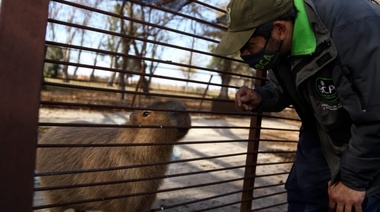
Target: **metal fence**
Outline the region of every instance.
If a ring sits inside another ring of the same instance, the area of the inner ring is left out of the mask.
[[[143,163],[120,167],[95,168],[86,170],[74,170],[85,174],[160,165],[168,166],[167,174],[157,177],[164,182],[156,192],[157,197],[151,211],[286,211],[286,198],[284,184],[292,163],[297,141],[299,123],[291,107],[281,113],[250,113],[237,110],[233,101],[235,90],[244,85],[252,87],[265,83],[266,73],[253,72],[236,57],[222,57],[211,52],[226,29],[223,23],[225,16],[223,8],[227,2],[213,1],[142,1],[136,0],[120,1],[80,0],[75,1],[55,0],[38,0],[27,2],[20,0],[3,0],[1,4],[0,23],[0,89],[2,94],[0,100],[1,136],[0,147],[0,211],[44,211],[57,206],[71,206],[83,203],[110,201],[141,195],[127,192],[122,195],[112,195],[66,202],[47,203],[45,195],[46,190],[66,190],[85,187],[95,187],[96,183],[84,185],[63,185],[56,187],[44,187],[39,184],[41,178],[73,174],[74,171],[35,172],[36,149],[83,148],[118,148],[118,146],[96,146],[90,144],[70,145],[63,143],[48,145],[38,143],[38,138],[42,137],[52,127],[104,127],[111,128],[134,127],[124,125],[130,113],[154,102],[174,99],[184,103],[192,118],[192,125],[188,134],[180,142],[175,143],[171,160],[166,163],[155,164]],[[86,124],[71,123],[79,119],[91,122]],[[127,178],[125,182],[103,182],[107,184],[130,183]],[[146,176],[135,181],[152,180]]]

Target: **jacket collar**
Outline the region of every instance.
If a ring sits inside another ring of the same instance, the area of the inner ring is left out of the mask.
[[[314,32],[311,27],[309,23],[309,18],[308,18],[303,0],[294,0],[294,4],[295,6],[298,11],[294,26],[293,35],[293,40],[292,47],[291,56],[296,56],[309,55],[315,52],[316,48],[316,38]]]
[[[331,62],[337,57],[337,52],[334,44],[331,38],[328,29],[324,25],[318,16],[311,0],[304,0],[305,15],[307,16],[310,29],[313,33],[315,37],[316,45],[319,46],[326,42],[330,43],[329,47],[325,49],[317,54],[308,55],[292,56],[293,67],[299,66],[300,64],[304,63],[304,60],[312,59],[301,67],[299,71],[292,73],[295,78],[296,85],[299,85],[305,80],[317,72]],[[304,35],[299,35],[298,38],[302,40]]]

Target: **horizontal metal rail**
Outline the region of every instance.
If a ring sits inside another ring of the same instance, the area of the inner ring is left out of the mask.
[[[165,60],[148,57],[139,56],[130,54],[128,54],[106,50],[98,49],[92,47],[88,47],[76,45],[57,42],[50,41],[46,41],[46,45],[58,46],[62,48],[67,48],[74,49],[83,50],[91,52],[95,52],[100,53],[104,55],[110,55],[114,56],[125,57],[135,59],[140,59],[153,62],[165,64],[174,66],[185,67],[200,70],[216,73],[227,73],[233,76],[239,76],[247,78],[254,78],[251,76],[245,75],[237,73],[231,72],[225,72],[218,70],[213,69],[200,66],[189,65],[177,62],[174,62],[170,60]],[[263,80],[267,80],[268,79],[262,78]],[[255,78],[258,79],[258,77]]]

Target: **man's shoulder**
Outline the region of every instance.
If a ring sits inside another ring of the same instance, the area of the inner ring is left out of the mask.
[[[380,16],[380,6],[372,3],[368,0],[343,0],[345,1],[337,0],[305,0],[307,1],[311,1],[314,6],[316,12],[320,18],[324,22],[333,22],[336,27],[349,24],[358,20],[361,20],[369,16]]]

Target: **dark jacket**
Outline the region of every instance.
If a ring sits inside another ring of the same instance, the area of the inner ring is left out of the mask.
[[[380,6],[365,0],[304,0],[310,24],[315,32],[317,43],[317,50],[313,55],[294,57],[283,57],[278,65],[270,73],[271,81],[264,86],[255,89],[263,96],[262,111],[279,111],[290,105],[293,105],[305,126],[317,123],[323,149],[331,171],[333,182],[340,181],[352,189],[366,191],[369,196],[380,193]]]

